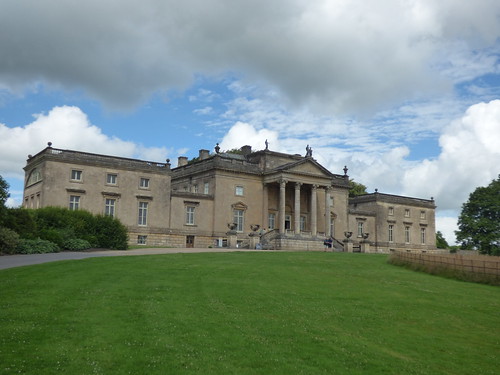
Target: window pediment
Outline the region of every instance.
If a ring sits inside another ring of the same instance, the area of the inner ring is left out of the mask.
[[[240,201],[231,205],[232,209],[241,210],[245,210],[249,207],[246,204]]]

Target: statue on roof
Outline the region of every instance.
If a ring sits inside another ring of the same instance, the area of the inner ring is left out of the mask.
[[[269,148],[269,144],[267,138],[265,141],[265,150],[268,150]]]
[[[312,149],[308,144],[306,147],[306,155],[304,156],[308,157],[312,157]]]

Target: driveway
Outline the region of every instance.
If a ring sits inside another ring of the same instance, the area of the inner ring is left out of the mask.
[[[261,252],[264,250],[227,249],[227,248],[168,248],[143,248],[145,249],[123,250],[101,250],[78,252],[66,252],[42,254],[20,255],[10,255],[0,256],[0,269],[4,269],[22,266],[65,260],[77,260],[95,257],[124,256],[150,255],[157,254],[186,253],[217,252],[252,251],[257,251]]]

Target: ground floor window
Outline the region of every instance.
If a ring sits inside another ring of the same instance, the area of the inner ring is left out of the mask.
[[[305,231],[306,229],[306,217],[304,216],[300,216],[300,231]]]
[[[195,211],[195,207],[193,206],[186,206],[186,225],[194,225],[195,223],[195,217],[194,219]]]
[[[138,222],[138,225],[145,226],[147,225],[147,220],[148,206],[148,202],[139,202]]]
[[[421,244],[425,244],[426,242],[426,228],[421,228]]]
[[[388,230],[388,240],[389,242],[393,242],[394,238],[393,240],[393,231],[394,227],[393,225],[389,225]]]
[[[71,195],[70,198],[69,205],[69,209],[72,210],[78,210],[80,207],[80,196]]]
[[[362,237],[364,232],[364,223],[360,221],[358,221],[357,226],[357,235],[358,237]]]
[[[269,230],[271,230],[275,229],[275,221],[276,215],[273,213],[269,213],[268,222],[269,226]]]
[[[410,243],[410,228],[409,226],[405,226],[405,243]]]
[[[116,199],[106,199],[105,202],[105,215],[108,216],[114,217],[115,215],[115,211]]]
[[[146,244],[147,242],[147,236],[145,235],[138,235],[137,238],[137,244]]]
[[[241,232],[243,232],[244,224],[244,210],[236,209],[232,212],[234,213],[234,218],[233,222],[236,223],[236,231]]]

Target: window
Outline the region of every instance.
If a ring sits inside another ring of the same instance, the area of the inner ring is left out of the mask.
[[[404,216],[406,217],[410,217],[410,209],[405,209],[405,213]]]
[[[394,207],[389,207],[388,210],[388,215],[393,216],[394,214]]]
[[[204,184],[204,194],[209,194],[209,183],[207,182],[205,183]]]
[[[388,230],[388,240],[389,242],[393,242],[393,233],[394,225],[389,225]]]
[[[421,219],[425,220],[426,218],[426,211],[421,211],[420,214],[420,219]]]
[[[107,184],[116,185],[117,183],[117,175],[115,174],[107,174],[106,182]]]
[[[270,230],[276,229],[275,228],[275,219],[276,215],[273,213],[269,213],[268,219],[269,229]]]
[[[358,221],[357,226],[358,231],[357,235],[358,237],[362,237],[364,232],[364,223],[360,221]]]
[[[421,240],[421,244],[425,244],[426,242],[426,228],[421,228],[420,233]]]
[[[139,202],[138,222],[138,225],[145,226],[147,225],[147,218],[148,206],[148,202]]]
[[[116,199],[105,199],[105,215],[108,216],[114,217],[115,215],[115,209]]]
[[[139,187],[144,189],[148,189],[150,185],[150,179],[148,178],[140,178],[140,182]]]
[[[186,206],[186,225],[193,225],[195,224],[194,217],[195,211],[195,207],[193,206]]]
[[[409,226],[405,226],[405,243],[410,243],[410,228]]]
[[[40,170],[37,168],[33,170],[29,176],[27,184],[28,186],[33,184],[41,180],[42,178],[42,176]]]
[[[72,170],[71,173],[71,180],[76,181],[81,181],[82,179],[82,171],[80,170]]]
[[[243,196],[244,194],[244,190],[243,186],[236,186],[235,191],[235,195],[239,196]]]
[[[137,238],[137,244],[146,244],[147,242],[147,236],[145,235],[138,235]]]
[[[306,217],[304,216],[300,216],[300,231],[305,231],[306,225]]]
[[[70,197],[69,208],[71,210],[78,210],[80,207],[80,196],[71,195]]]
[[[234,218],[233,222],[237,224],[236,231],[241,232],[243,232],[244,224],[244,210],[236,209],[232,212],[234,213]]]
[[[198,185],[196,184],[194,185],[193,186],[192,191],[193,193],[197,193],[199,192]]]

